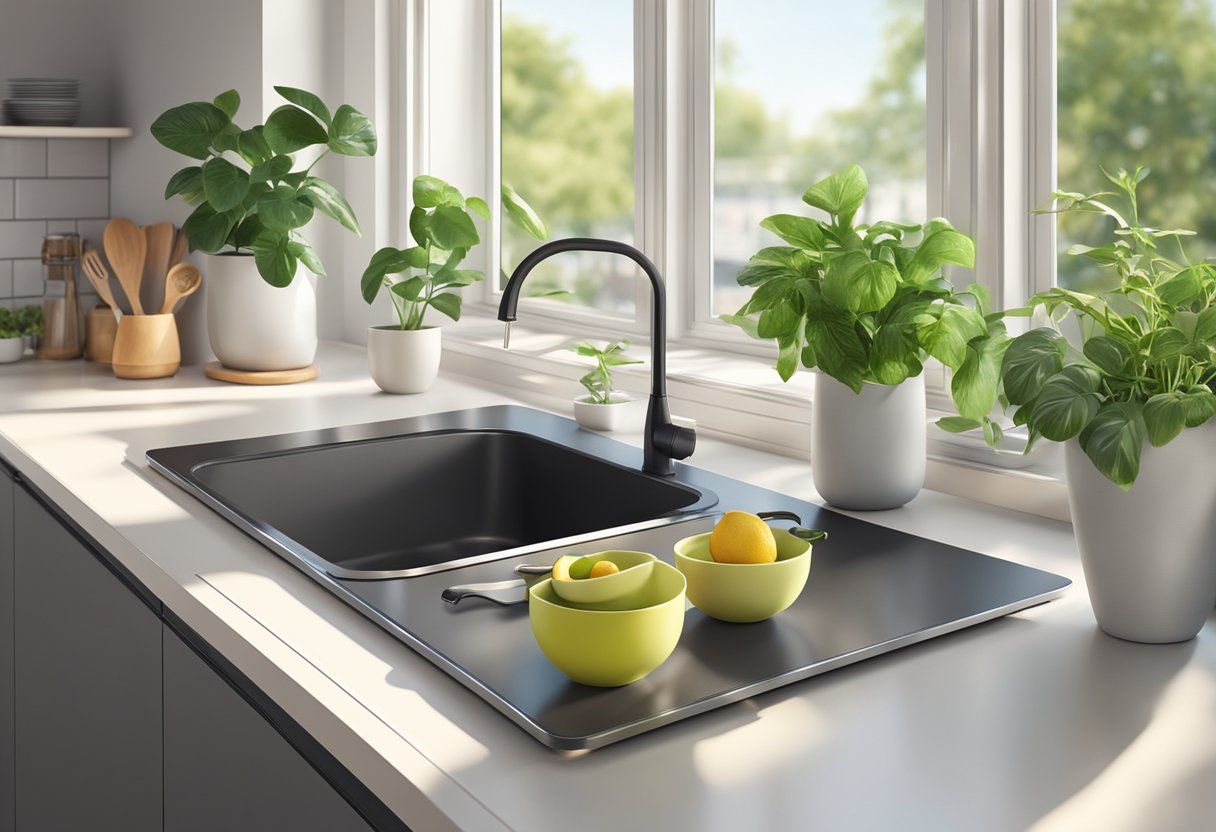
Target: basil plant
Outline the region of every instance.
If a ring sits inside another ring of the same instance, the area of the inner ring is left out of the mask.
[[[1059,442],[1075,438],[1098,470],[1118,486],[1129,490],[1137,477],[1145,441],[1158,448],[1173,440],[1183,429],[1201,426],[1216,413],[1214,350],[1216,346],[1216,262],[1187,259],[1183,241],[1195,231],[1146,227],[1141,222],[1136,188],[1150,171],[1142,167],[1107,176],[1118,190],[1090,195],[1057,191],[1051,204],[1039,213],[1094,213],[1106,215],[1114,222],[1114,240],[1098,247],[1074,245],[1068,253],[1089,259],[1118,278],[1116,287],[1094,295],[1056,287],[1032,296],[1025,307],[1008,314],[1030,315],[1042,310],[1050,324],[1015,337],[1005,353],[1000,372],[1004,398],[1013,408],[1013,423],[1027,426],[1031,444],[1040,437]],[[1078,352],[1059,329],[1069,317],[1079,324],[1082,347]],[[1119,196],[1126,206],[1112,207],[1110,196]]]
[[[639,360],[629,358],[624,354],[631,344],[628,338],[619,341],[611,342],[602,347],[598,347],[589,342],[581,341],[572,345],[571,350],[578,355],[593,358],[596,363],[595,367],[579,379],[579,383],[588,391],[587,402],[594,404],[612,404],[615,389],[613,374],[614,367],[643,363]]]
[[[952,394],[959,416],[945,422],[946,428],[983,427],[990,442],[999,441],[1002,429],[989,417],[997,401],[999,368],[1009,340],[1000,313],[991,311],[986,291],[975,283],[958,292],[940,273],[945,264],[974,267],[975,248],[972,239],[939,217],[919,226],[883,221],[865,224],[854,221],[868,193],[868,180],[860,167],[853,164],[809,187],[802,201],[827,214],[827,219],[787,214],[770,215],[760,224],[786,244],[760,249],[737,277],[739,285],[755,288],[751,297],[736,314],[722,317],[757,339],[775,339],[779,348],[777,371],[787,382],[799,368],[816,369],[860,393],[863,384],[896,385],[921,373],[930,355],[953,371]]]
[[[165,199],[178,195],[196,208],[183,225],[192,250],[214,253],[226,250],[252,252],[261,277],[277,288],[290,285],[300,262],[317,276],[326,272],[315,250],[299,231],[320,211],[356,234],[360,233],[356,215],[347,201],[332,184],[311,172],[319,160],[330,153],[348,156],[374,156],[378,142],[371,120],[347,103],[332,112],[313,92],[277,85],[275,91],[290,103],[275,108],[263,124],[244,129],[233,121],[241,104],[237,90],[228,90],[209,102],[191,102],[165,111],[151,126],[151,134],[167,148],[202,162],[176,171],[165,188]],[[297,170],[295,153],[315,147],[321,150],[304,168]]]
[[[413,206],[409,219],[409,232],[414,244],[404,249],[388,246],[375,251],[361,279],[362,296],[368,304],[373,303],[382,289],[387,289],[401,330],[421,330],[427,308],[433,308],[455,321],[461,317],[462,300],[459,289],[485,279],[480,270],[459,268],[469,251],[481,241],[471,214],[490,220],[489,205],[478,196],[464,197],[458,189],[437,177],[420,175],[412,183]],[[516,225],[541,241],[547,238],[549,232],[538,214],[505,182],[501,187],[502,210]]]

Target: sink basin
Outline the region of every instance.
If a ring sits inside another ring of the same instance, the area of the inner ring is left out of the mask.
[[[289,447],[247,447],[252,440],[149,452],[151,463],[281,553],[303,559],[334,577],[364,579],[405,577],[578,541],[584,535],[653,524],[712,507],[717,498],[669,479],[657,477],[526,432],[499,428],[459,428],[403,433]],[[190,449],[204,449],[192,460],[166,458]]]

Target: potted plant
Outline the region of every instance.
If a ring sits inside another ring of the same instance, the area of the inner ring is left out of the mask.
[[[165,190],[166,199],[179,195],[196,208],[183,225],[192,249],[208,252],[208,333],[214,353],[227,368],[268,372],[310,366],[317,347],[315,288],[308,279],[295,280],[298,264],[319,276],[326,274],[319,256],[300,231],[319,210],[358,235],[360,229],[352,207],[333,185],[311,172],[325,155],[372,156],[376,151],[376,133],[368,118],[346,103],[332,112],[315,94],[282,85],[274,89],[289,103],[275,109],[263,124],[243,129],[233,121],[241,100],[235,89],[223,93],[210,102],[193,102],[167,110],[151,125],[152,134],[163,146],[202,162],[174,173]],[[314,148],[306,165],[297,169],[297,153]]]
[[[578,355],[591,358],[595,361],[595,367],[579,379],[579,383],[587,390],[587,394],[575,398],[573,404],[576,421],[586,429],[601,431],[613,431],[621,428],[625,420],[626,406],[632,401],[628,395],[615,389],[611,368],[643,362],[624,356],[631,342],[627,339],[609,343],[601,348],[587,342],[577,342],[570,349]]]
[[[827,220],[781,213],[767,218],[760,224],[787,243],[759,250],[737,277],[740,284],[756,290],[737,315],[723,317],[756,338],[775,339],[780,350],[776,369],[785,381],[800,367],[817,370],[812,408],[812,462],[815,487],[828,502],[846,509],[873,510],[894,508],[911,500],[923,486],[926,461],[926,403],[922,369],[930,355],[954,371],[951,391],[961,419],[995,437],[1000,428],[988,415],[996,404],[997,372],[1008,340],[1000,314],[991,313],[985,291],[975,283],[958,292],[940,273],[944,265],[974,266],[974,241],[939,217],[919,226],[880,221],[865,225],[854,222],[869,189],[863,169],[851,165],[811,186],[803,196],[804,202],[828,214]]]
[[[1099,247],[1074,246],[1069,254],[1087,258],[1118,277],[1115,288],[1093,295],[1056,287],[1033,296],[1017,314],[1045,311],[1049,324],[1013,338],[999,369],[1003,396],[1014,409],[1013,422],[1027,427],[1031,444],[1040,437],[1065,443],[1066,476],[1072,517],[1091,601],[1099,625],[1109,634],[1134,641],[1160,643],[1194,638],[1209,616],[1216,593],[1216,475],[1210,466],[1216,455],[1216,402],[1213,351],[1216,346],[1216,261],[1190,262],[1182,245],[1191,230],[1146,228],[1141,222],[1136,189],[1149,170],[1108,174],[1128,208],[1115,208],[1104,194],[1057,193],[1045,213],[1083,212],[1104,214],[1115,223],[1113,240]],[[1060,330],[1062,320],[1077,321],[1082,349],[1076,350]]]
[[[42,334],[43,328],[42,309],[36,305],[29,305],[13,311],[0,306],[0,364],[16,362],[22,358],[27,348],[33,345],[31,340]]]
[[[458,189],[437,177],[421,174],[412,183],[413,206],[409,220],[409,232],[413,245],[407,248],[383,247],[374,254],[361,279],[362,298],[370,305],[382,289],[386,289],[398,322],[368,327],[368,365],[374,381],[385,392],[399,394],[421,393],[429,389],[437,375],[441,360],[442,328],[426,324],[426,312],[432,308],[456,322],[461,316],[462,298],[460,290],[485,278],[481,270],[460,268],[469,251],[481,241],[471,213],[490,219],[489,205],[479,197],[464,197]],[[502,186],[502,206],[507,216],[538,239],[545,239],[547,230],[530,206],[507,185]]]

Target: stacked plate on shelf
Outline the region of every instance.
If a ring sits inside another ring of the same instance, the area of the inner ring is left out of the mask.
[[[13,125],[68,126],[74,125],[80,112],[79,80],[40,78],[18,78],[7,81],[8,97],[3,101],[6,120]]]

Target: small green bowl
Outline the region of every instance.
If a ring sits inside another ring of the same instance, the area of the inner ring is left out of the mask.
[[[684,623],[686,581],[684,575],[668,564],[656,561],[638,600],[643,605],[634,609],[611,611],[577,608],[563,601],[554,592],[552,579],[542,580],[529,590],[529,614],[532,630],[542,652],[559,670],[573,681],[590,686],[615,687],[630,684],[641,679],[658,667],[670,656],[680,637]]]
[[[562,600],[577,605],[595,609],[624,610],[644,606],[637,598],[645,587],[657,560],[654,555],[646,552],[625,550],[610,550],[584,556],[591,564],[608,559],[622,571],[606,576],[565,581],[554,581],[553,589]]]
[[[794,536],[784,529],[773,529],[777,549],[777,558],[774,562],[745,564],[719,563],[713,560],[709,548],[709,533],[684,538],[675,545],[675,565],[688,579],[687,595],[692,604],[712,618],[733,623],[751,623],[768,619],[792,605],[802,591],[808,578],[811,561],[811,544]]]

